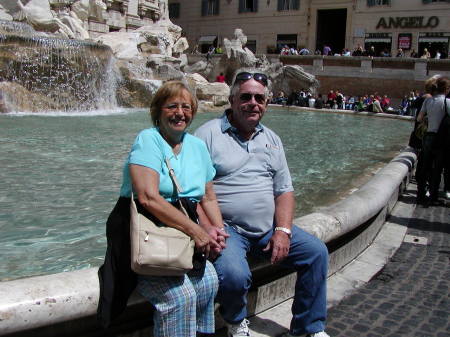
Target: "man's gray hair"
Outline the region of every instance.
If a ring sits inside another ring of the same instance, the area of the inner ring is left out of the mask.
[[[258,69],[254,68],[247,68],[243,67],[245,68],[240,68],[234,73],[233,78],[233,79],[230,90],[230,98],[236,95],[239,91],[240,87],[243,82],[241,81],[236,81],[236,77],[239,73],[246,72],[253,74],[258,73],[260,73],[266,75],[268,79],[268,84],[264,88],[264,94],[266,99],[269,99],[271,96],[271,92],[270,88],[271,86],[271,82],[267,73]]]

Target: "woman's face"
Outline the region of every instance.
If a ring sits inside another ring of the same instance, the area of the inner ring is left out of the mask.
[[[183,133],[190,124],[193,118],[192,106],[191,101],[191,96],[186,90],[182,90],[178,95],[168,98],[163,105],[160,117],[159,123],[159,127],[161,131],[165,134],[170,135],[174,135],[178,134]]]

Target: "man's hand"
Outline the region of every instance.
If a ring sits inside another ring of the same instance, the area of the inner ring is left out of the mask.
[[[290,244],[290,240],[289,236],[285,233],[281,231],[275,231],[269,241],[267,245],[262,251],[267,251],[272,250],[271,260],[271,264],[279,263],[286,258],[289,252]]]
[[[229,236],[223,228],[219,228],[214,226],[206,225],[203,226],[203,227],[213,240],[218,243],[219,247],[211,247],[210,253],[209,256],[213,259],[215,259],[226,246],[226,240]]]

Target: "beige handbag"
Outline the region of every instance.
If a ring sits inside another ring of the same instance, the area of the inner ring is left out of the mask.
[[[194,241],[188,235],[177,229],[165,226],[158,226],[152,221],[138,212],[135,201],[132,194],[130,208],[130,229],[131,251],[131,268],[135,273],[143,275],[162,276],[181,276],[193,268]],[[170,175],[178,193],[182,192],[181,188],[178,182],[168,159],[166,159],[166,164],[169,170]],[[180,209],[187,217],[187,212],[179,199]]]

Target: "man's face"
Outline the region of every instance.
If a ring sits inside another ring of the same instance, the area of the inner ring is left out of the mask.
[[[243,131],[253,130],[265,113],[267,105],[267,99],[265,96],[265,88],[263,84],[257,81],[256,82],[253,78],[242,83],[239,90],[230,100],[232,111],[232,125]]]

